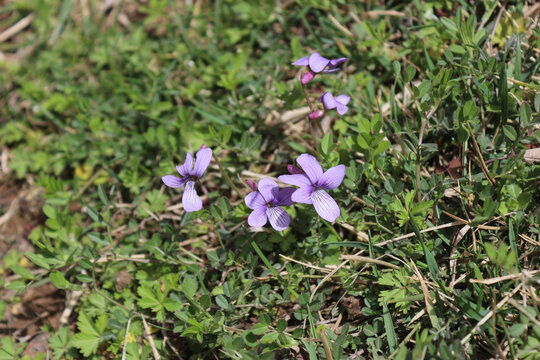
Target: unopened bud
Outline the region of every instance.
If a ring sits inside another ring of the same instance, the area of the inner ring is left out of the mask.
[[[253,191],[257,191],[258,187],[257,188],[257,184],[256,184],[250,180],[249,179],[245,179],[245,181],[248,185]]]
[[[321,110],[316,110],[309,114],[309,118],[312,119],[312,120],[321,118],[324,114],[325,113]]]
[[[303,174],[303,171],[295,166],[291,164],[289,164],[288,163],[287,168],[290,174]]]
[[[315,76],[316,74],[310,70],[308,70],[303,76],[302,74],[301,80],[301,84],[304,85],[308,84]]]

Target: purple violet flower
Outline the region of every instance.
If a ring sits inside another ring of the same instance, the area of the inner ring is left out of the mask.
[[[264,178],[259,181],[258,190],[249,193],[245,198],[245,202],[248,207],[253,210],[248,219],[248,224],[253,227],[262,227],[269,221],[272,227],[277,231],[283,231],[290,225],[290,217],[286,211],[281,206],[288,206],[292,205],[291,195],[296,189],[290,187],[279,189],[278,184],[270,178]]]
[[[315,77],[316,73],[322,72],[325,73],[332,73],[341,70],[337,67],[344,62],[349,58],[342,58],[334,59],[330,60],[323,57],[319,54],[315,52],[308,57],[303,57],[292,63],[292,65],[301,66],[308,66],[309,70],[303,75],[300,82],[304,85],[308,83]]]
[[[299,187],[291,196],[291,200],[298,203],[312,204],[320,217],[330,222],[334,222],[340,215],[340,209],[336,202],[326,191],[337,188],[343,180],[346,168],[343,164],[331,168],[324,172],[320,164],[315,157],[309,154],[302,154],[297,158],[297,162],[305,173],[302,174],[282,175],[277,178],[287,184]]]
[[[181,176],[180,178],[170,175],[163,176],[162,180],[165,185],[172,188],[177,188],[185,184],[184,192],[182,198],[182,204],[186,212],[191,212],[200,210],[202,207],[202,202],[195,189],[195,182],[202,177],[210,162],[212,157],[212,150],[203,145],[196,154],[195,164],[193,164],[193,158],[191,153],[187,153],[185,164],[175,167]]]
[[[348,95],[342,94],[335,97],[329,92],[324,92],[317,101],[323,103],[324,107],[328,110],[332,109],[337,108],[337,112],[341,115],[343,115],[348,112],[348,107],[346,106],[349,102],[351,98]]]

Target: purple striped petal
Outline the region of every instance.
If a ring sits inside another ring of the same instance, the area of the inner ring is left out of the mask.
[[[342,182],[345,175],[346,168],[345,165],[339,165],[334,167],[330,168],[322,175],[317,184],[318,186],[323,188],[327,190],[331,190],[337,188]]]
[[[338,114],[343,115],[347,113],[348,112],[348,108],[347,106],[342,104],[338,102],[337,105],[337,110]]]
[[[255,208],[249,216],[248,219],[248,224],[253,227],[261,227],[265,225],[267,221],[266,206],[262,206],[262,207]]]
[[[312,204],[312,194],[314,191],[314,187],[310,185],[308,186],[301,187],[294,192],[291,196],[291,200],[297,203]]]
[[[339,103],[340,103],[344,105],[347,105],[349,102],[351,98],[351,97],[345,94],[342,94],[337,96],[336,95],[335,100]]]
[[[198,178],[202,177],[210,162],[212,157],[212,150],[209,148],[202,148],[197,152],[196,156],[196,159],[195,164],[193,170],[191,174],[192,175],[196,176]]]
[[[302,58],[301,58],[292,63],[291,64],[291,65],[302,66],[308,66],[309,64],[309,57],[304,57]]]
[[[300,187],[305,186],[311,186],[311,182],[307,175],[303,174],[296,174],[294,175],[282,175],[278,177],[279,178],[277,179],[286,184]]]
[[[274,204],[280,206],[289,206],[293,204],[294,203],[291,198],[292,194],[296,191],[296,189],[291,187],[287,187],[280,190],[275,198]]]
[[[309,154],[302,154],[297,158],[297,162],[308,177],[311,181],[312,184],[316,184],[319,179],[323,174],[322,168],[320,164],[315,157]]]
[[[313,53],[309,58],[309,66],[312,71],[316,73],[320,72],[328,65],[330,61],[319,54],[317,53]]]
[[[290,222],[290,217],[284,209],[280,207],[267,207],[266,214],[271,225],[276,231],[283,231],[289,226]]]
[[[167,175],[162,177],[162,180],[165,185],[172,188],[177,188],[181,186],[186,182],[187,178],[178,178],[172,175]]]
[[[191,175],[191,173],[193,165],[193,158],[190,152],[186,154],[186,159],[184,164],[180,166],[176,166],[177,171],[183,176],[187,176]]]
[[[256,191],[249,193],[245,198],[245,204],[246,204],[248,208],[253,209],[266,206],[266,202],[262,196],[258,191]]]
[[[323,103],[324,107],[328,110],[336,108],[337,104],[337,103],[333,95],[329,92],[326,92],[322,94],[318,100],[318,101]]]
[[[321,218],[330,222],[334,222],[340,215],[340,211],[339,207],[333,198],[324,190],[320,189],[316,189],[313,193],[311,198],[312,198],[314,208]]]
[[[191,181],[187,181],[182,198],[182,203],[185,211],[188,212],[199,211],[202,207],[202,201],[196,192],[195,187],[195,182],[190,180]]]

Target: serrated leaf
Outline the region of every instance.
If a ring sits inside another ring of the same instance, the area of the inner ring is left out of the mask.
[[[79,349],[85,357],[89,357],[92,354],[96,353],[100,342],[100,337],[86,333],[79,333],[74,335],[71,340],[71,344]]]

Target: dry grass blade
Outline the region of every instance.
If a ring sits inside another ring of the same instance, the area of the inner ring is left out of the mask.
[[[522,286],[520,283],[516,288],[509,293],[506,294],[504,298],[495,305],[494,309],[489,311],[474,327],[461,341],[461,345],[465,345],[473,334],[477,332],[481,327],[483,325],[493,316],[495,311],[499,309],[510,300],[510,298],[518,292]]]
[[[371,263],[375,264],[392,268],[398,270],[400,269],[400,267],[382,260],[374,259],[367,257],[355,255],[341,255],[339,260],[345,260],[356,261],[366,263]]]

